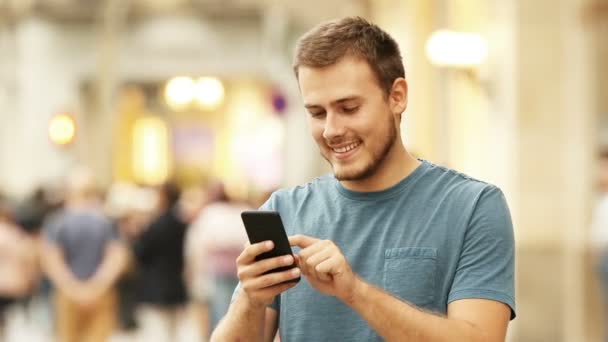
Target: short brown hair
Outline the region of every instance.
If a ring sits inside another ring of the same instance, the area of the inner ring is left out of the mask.
[[[400,51],[397,43],[390,35],[375,25],[360,17],[348,17],[320,24],[303,35],[297,43],[293,67],[297,79],[299,66],[319,68],[334,64],[346,56],[352,56],[362,58],[369,64],[385,94],[389,95],[395,78],[406,77]]]

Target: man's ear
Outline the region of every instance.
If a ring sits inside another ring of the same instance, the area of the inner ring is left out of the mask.
[[[400,77],[396,79],[393,83],[389,97],[389,105],[393,115],[400,117],[407,107],[408,99],[408,85],[405,79]]]

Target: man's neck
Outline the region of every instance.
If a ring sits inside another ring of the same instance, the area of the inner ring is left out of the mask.
[[[72,209],[84,209],[97,208],[99,204],[97,200],[91,198],[83,197],[76,196],[76,197],[69,198],[66,203],[66,207]]]
[[[368,192],[381,191],[390,188],[411,174],[421,163],[420,161],[410,155],[402,144],[399,141],[394,148],[372,176],[362,180],[350,181],[341,181],[341,185],[350,190],[362,192]]]

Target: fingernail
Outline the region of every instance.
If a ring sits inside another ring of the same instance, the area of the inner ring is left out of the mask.
[[[296,276],[300,275],[300,270],[299,268],[295,268],[291,271],[292,275]]]
[[[268,241],[265,243],[265,247],[270,249],[271,248],[273,247],[273,243],[272,241]]]
[[[287,265],[291,264],[293,263],[292,258],[291,256],[285,256],[283,259],[283,263]]]

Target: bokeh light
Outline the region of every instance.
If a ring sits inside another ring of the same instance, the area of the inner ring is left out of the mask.
[[[200,77],[196,83],[195,88],[195,99],[200,106],[205,109],[213,109],[218,107],[222,102],[224,98],[224,87],[221,81],[214,77]]]
[[[180,76],[172,79],[168,82],[165,88],[165,101],[171,108],[176,109],[182,109],[188,105],[194,99],[195,95],[195,82],[191,78],[187,77]]]
[[[427,56],[433,64],[438,66],[461,67],[473,67],[482,64],[485,60],[488,54],[488,49],[486,41],[480,34],[459,32],[447,30],[438,30],[431,35],[426,45],[426,50]]]
[[[74,140],[76,132],[76,125],[74,119],[70,115],[66,114],[58,114],[53,117],[50,122],[48,131],[50,140],[55,144],[62,146],[70,144]]]

